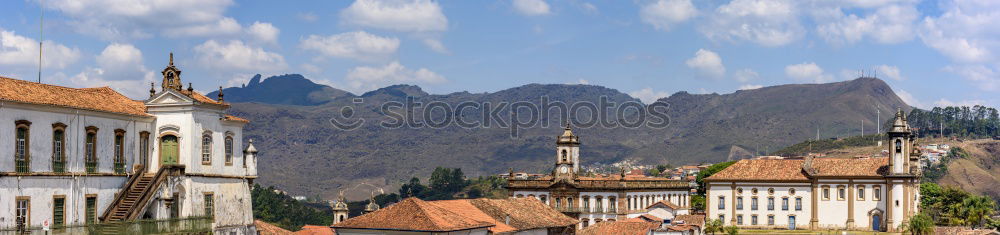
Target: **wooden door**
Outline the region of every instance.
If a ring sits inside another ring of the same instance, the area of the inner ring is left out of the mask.
[[[160,151],[161,155],[160,158],[161,162],[161,166],[165,165],[169,165],[178,164],[179,152],[178,137],[171,135],[166,135],[161,138],[161,147]]]

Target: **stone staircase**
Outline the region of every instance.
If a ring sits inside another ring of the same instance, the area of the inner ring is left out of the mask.
[[[159,187],[168,177],[183,174],[183,166],[168,166],[161,167],[155,174],[148,174],[144,172],[138,172],[129,179],[122,191],[118,193],[115,199],[101,217],[101,221],[105,223],[110,222],[119,222],[135,220],[140,217],[146,207],[155,195]]]

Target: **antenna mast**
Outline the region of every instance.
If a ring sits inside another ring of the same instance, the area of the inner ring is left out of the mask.
[[[39,36],[39,50],[38,71],[38,75],[37,79],[38,83],[41,83],[42,58],[43,38],[43,25],[44,9],[43,5],[45,0],[41,0],[39,4],[40,9]]]

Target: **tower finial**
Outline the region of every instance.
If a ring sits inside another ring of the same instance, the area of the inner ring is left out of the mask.
[[[221,85],[219,88],[218,98],[218,102],[223,102],[224,100],[223,88]]]
[[[174,64],[173,54],[171,51],[169,54],[169,66],[173,66]]]
[[[149,91],[150,93],[150,97],[152,98],[155,94],[156,92],[155,87],[155,83],[153,82],[151,82],[151,87]]]

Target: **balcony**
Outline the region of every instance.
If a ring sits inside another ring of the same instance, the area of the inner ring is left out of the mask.
[[[28,160],[18,159],[20,160],[15,160],[16,162],[15,164],[17,173],[27,173],[30,171],[29,168],[30,163]]]
[[[114,163],[114,172],[117,174],[124,174],[125,172],[125,163],[121,162],[118,162]]]
[[[66,172],[65,166],[65,162],[61,161],[53,161],[52,164],[52,171],[54,172],[63,173],[61,172]]]
[[[97,172],[98,164],[96,161],[87,161],[85,164],[85,169],[87,173],[95,173]]]

